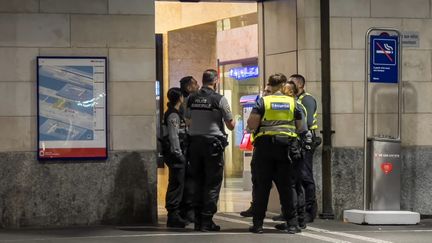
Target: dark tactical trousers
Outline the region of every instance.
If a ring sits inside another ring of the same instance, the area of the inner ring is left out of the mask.
[[[280,144],[274,141],[271,136],[263,137],[256,141],[254,153],[254,167],[256,179],[254,204],[253,205],[253,218],[254,224],[262,224],[267,208],[272,182],[273,180],[276,185],[279,194],[280,202],[287,224],[295,226],[298,224],[297,219],[295,181],[294,172],[294,167],[288,158],[288,149],[287,145]]]
[[[317,216],[317,212],[316,193],[315,184],[313,173],[313,156],[314,150],[309,150],[311,151],[305,151],[304,154],[304,159],[302,168],[301,172],[302,176],[302,184],[305,191],[305,206],[306,214],[307,214],[313,219]]]
[[[194,189],[194,193],[193,206],[195,210],[195,223],[200,224],[205,224],[210,222],[213,216],[217,211],[217,205],[223,177],[223,168],[224,164],[223,157],[223,150],[218,153],[214,153],[213,148],[213,143],[216,138],[212,137],[196,136],[192,136],[189,147],[190,170],[193,181]]]
[[[172,212],[180,210],[180,207],[183,199],[183,195],[185,183],[185,176],[186,170],[185,165],[180,163],[173,157],[169,156],[168,158],[169,178],[167,191],[166,196],[166,208],[168,212]]]

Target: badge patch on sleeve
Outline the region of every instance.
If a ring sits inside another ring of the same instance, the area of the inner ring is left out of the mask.
[[[271,105],[271,109],[274,110],[289,110],[290,108],[290,104],[288,103],[273,103],[272,101]]]

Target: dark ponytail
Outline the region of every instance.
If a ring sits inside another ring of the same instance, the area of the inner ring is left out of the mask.
[[[167,93],[168,101],[167,106],[172,108],[173,107],[177,104],[182,96],[182,92],[180,88],[174,87],[175,88],[170,88]]]

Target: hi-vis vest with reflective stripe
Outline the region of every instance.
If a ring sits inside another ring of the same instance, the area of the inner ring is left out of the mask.
[[[296,102],[293,97],[289,97],[284,95],[271,95],[263,97],[265,110],[264,115],[262,118],[259,129],[257,133],[254,137],[254,140],[261,136],[284,135],[292,137],[297,137],[297,134],[295,133],[294,112],[296,106]]]
[[[309,125],[310,121],[307,120],[307,110],[306,113],[306,121],[308,125],[308,129],[311,130],[316,130],[318,128],[317,121],[317,109],[315,109],[313,116],[313,121],[312,119],[311,125]],[[316,102],[316,99],[310,94],[306,92],[299,96],[298,101],[302,104],[303,104],[302,101],[305,96],[311,96]]]

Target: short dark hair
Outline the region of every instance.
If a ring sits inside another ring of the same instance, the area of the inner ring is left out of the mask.
[[[184,94],[185,91],[186,93],[187,91],[187,86],[191,83],[194,78],[191,76],[186,76],[182,78],[181,77],[180,84],[180,88]]]
[[[289,81],[285,84],[288,84],[292,86],[293,92],[295,94],[299,93],[298,92],[298,89],[296,85],[293,81]]]
[[[218,72],[216,70],[212,69],[206,69],[203,74],[202,81],[203,85],[205,85],[213,83],[218,77]]]
[[[268,85],[272,86],[273,87],[281,85],[287,82],[287,79],[285,75],[281,73],[277,73],[272,75],[271,75],[268,80]]]
[[[170,106],[172,107],[176,105],[182,96],[182,94],[181,89],[177,87],[172,87],[174,88],[170,88],[167,93],[167,97],[169,102],[168,101],[168,106]]]
[[[300,81],[302,87],[304,86],[306,81],[305,80],[305,79],[302,75],[298,74],[294,74],[289,77],[292,78],[293,78]]]

